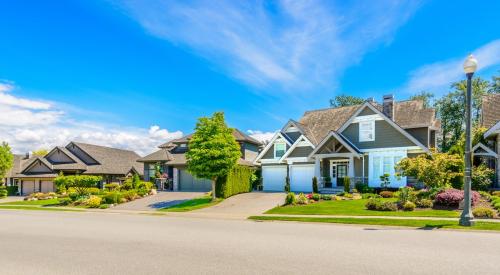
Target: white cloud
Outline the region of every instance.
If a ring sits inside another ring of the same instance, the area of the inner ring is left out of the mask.
[[[320,85],[331,85],[335,78],[346,68],[357,63],[366,52],[379,44],[390,42],[394,33],[415,11],[419,5],[419,1],[366,1],[362,3],[323,1],[295,1],[289,0],[271,1],[188,1],[152,0],[147,2],[134,0],[118,1],[127,13],[136,20],[151,34],[180,46],[186,47],[192,52],[205,58],[233,77],[253,86],[276,86],[293,90],[310,88]]]
[[[264,132],[257,130],[247,130],[247,133],[252,137],[255,139],[264,143],[268,143],[272,138],[274,136],[275,132]]]
[[[451,83],[464,78],[463,65],[466,55],[449,60],[426,65],[419,68],[410,73],[410,79],[403,89],[406,92],[413,93],[425,90],[432,91],[437,91],[445,89],[449,87]],[[478,59],[478,71],[486,69],[496,65],[500,65],[500,39],[497,39],[471,52]]]
[[[132,150],[142,155],[150,153],[159,145],[171,139],[182,137],[182,132],[178,131],[171,132],[156,125],[152,126],[148,129],[131,127],[126,128],[92,122],[76,121],[72,119],[70,115],[58,110],[56,102],[46,106],[37,104],[43,102],[19,98],[9,93],[9,101],[0,101],[0,141],[7,141],[16,153],[23,153],[42,148],[49,149],[55,146],[63,146],[72,141],[77,141]],[[12,92],[14,87],[0,82],[0,95]]]

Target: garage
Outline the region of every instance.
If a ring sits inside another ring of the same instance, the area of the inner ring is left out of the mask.
[[[40,183],[42,193],[55,192],[54,184],[53,181],[42,180]]]
[[[312,192],[312,178],[314,177],[314,173],[315,169],[314,164],[306,164],[302,165],[294,165],[290,166],[290,187],[291,191],[298,192]]]
[[[192,176],[188,171],[184,169],[180,169],[179,172],[179,189],[180,191],[201,192],[207,192],[211,190],[211,181],[207,179],[199,179]]]
[[[266,191],[278,191],[283,192],[287,175],[287,166],[282,165],[280,166],[262,166],[262,170],[263,190]]]
[[[34,180],[28,181],[30,180],[25,180],[24,182],[23,180],[21,185],[22,189],[21,192],[23,196],[25,196],[34,193],[36,189],[35,186],[35,182]]]

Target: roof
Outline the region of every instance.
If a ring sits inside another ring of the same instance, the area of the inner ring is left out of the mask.
[[[174,159],[171,153],[167,149],[163,148],[150,154],[138,160],[140,162],[151,162],[166,161],[170,161]]]
[[[262,143],[239,130],[240,129],[233,128],[233,132],[232,133],[236,141],[241,142],[245,142],[257,145],[262,145]],[[167,148],[175,146],[177,144],[188,143],[190,138],[194,134],[190,134],[185,136],[178,139],[175,139],[165,143],[159,146],[159,148]]]
[[[363,104],[349,106],[323,109],[310,111],[306,111],[299,121],[306,136],[316,145],[323,140],[330,131],[338,131],[352,116]],[[395,102],[394,111],[395,123],[402,128],[432,127],[436,127],[440,126],[439,120],[435,119],[435,110],[431,108],[424,108],[423,100],[410,100],[406,101]],[[375,103],[370,103],[377,109],[382,111],[382,105]]]
[[[491,95],[487,95],[483,96],[482,107],[482,126],[486,128],[490,128],[500,121],[500,94],[489,94]]]

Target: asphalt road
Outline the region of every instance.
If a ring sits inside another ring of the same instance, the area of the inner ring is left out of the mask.
[[[0,274],[207,274],[307,274],[311,273],[348,274],[499,274],[500,244],[500,234],[494,233],[404,229],[324,224],[308,224],[277,222],[263,222],[106,213],[69,213],[61,212],[0,210]]]

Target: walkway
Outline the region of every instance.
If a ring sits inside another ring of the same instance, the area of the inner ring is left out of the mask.
[[[118,205],[109,209],[110,210],[139,211],[155,211],[162,208],[175,205],[194,198],[202,196],[205,193],[199,192],[158,192],[158,194],[135,200],[134,201]]]

